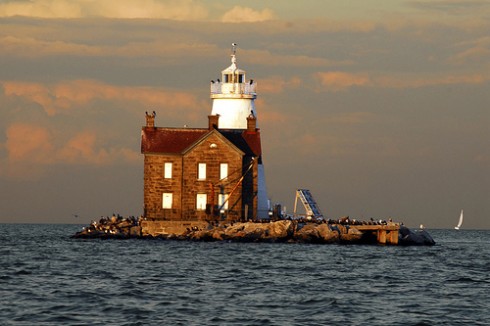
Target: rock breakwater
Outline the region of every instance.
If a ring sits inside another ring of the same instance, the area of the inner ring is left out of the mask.
[[[103,217],[98,221],[92,221],[89,226],[85,227],[79,232],[72,236],[72,238],[119,238],[123,239],[126,238],[141,237],[141,227],[139,223],[139,218],[135,217],[127,217],[125,218],[119,215],[114,215],[111,217]]]
[[[285,220],[261,222],[243,222],[225,223],[209,222],[205,228],[193,227],[186,227],[182,233],[163,233],[151,235],[147,234],[143,236],[141,223],[136,219],[112,218],[93,223],[71,237],[76,238],[124,238],[168,239],[198,241],[262,242],[316,243],[321,244],[375,244],[420,245],[434,245],[436,241],[424,230],[413,231],[402,225],[391,223],[375,224],[369,225],[365,224],[340,223],[336,221],[319,221]],[[391,235],[390,240],[384,241],[386,234]],[[381,232],[385,237],[380,237]]]

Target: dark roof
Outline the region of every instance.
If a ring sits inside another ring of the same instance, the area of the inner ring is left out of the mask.
[[[256,132],[252,133],[246,131],[238,130],[219,130],[222,135],[224,136],[237,147],[247,154],[247,155],[260,156],[261,154],[260,137],[260,133]]]
[[[243,132],[242,136],[245,140],[251,149],[255,154],[257,156],[261,156],[262,153],[261,144],[260,132],[258,130],[255,132],[246,132],[248,131]]]
[[[181,154],[187,149],[191,147],[208,134],[212,132],[208,129],[200,128],[166,128],[142,127],[141,153],[145,154],[150,153]],[[260,132],[249,132],[241,130],[223,130],[215,129],[229,141],[247,155],[261,156]]]
[[[210,131],[206,129],[176,128],[165,128],[143,127],[142,131],[141,152],[144,153],[181,153],[193,144],[207,133]]]

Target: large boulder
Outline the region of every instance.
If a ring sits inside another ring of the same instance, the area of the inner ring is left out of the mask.
[[[357,228],[353,227],[345,228],[344,226],[344,230],[346,230],[346,233],[343,233],[339,236],[341,236],[341,240],[342,242],[351,243],[359,243],[362,241],[364,233],[358,230]]]
[[[255,223],[251,222],[239,223],[234,223],[226,226],[223,231],[224,233],[223,238],[229,240],[234,241],[251,242],[264,241],[268,242],[285,241],[293,235],[294,231],[294,227],[293,222],[284,220],[285,221],[279,221],[267,223]]]
[[[186,236],[189,240],[202,241],[216,241],[220,239],[220,236],[218,232],[214,228],[212,229],[200,230],[189,232]],[[215,234],[216,231],[216,236]]]
[[[334,243],[339,241],[341,234],[336,230],[330,229],[328,225],[323,223],[319,224],[313,223],[308,223],[304,224],[299,222],[296,233],[294,234],[294,238],[296,241],[310,243]]]
[[[303,224],[305,223],[298,223],[298,226],[296,231],[294,235],[294,240],[301,242],[310,243],[317,243],[321,242],[321,238],[315,224],[311,223]]]
[[[264,224],[267,226],[267,231],[266,238],[280,241],[281,240],[286,240],[293,236],[296,226],[291,220],[283,220]]]
[[[340,237],[340,236],[339,232],[333,230],[326,224],[322,223],[317,226],[316,229],[320,238],[321,238],[323,243],[335,243],[339,241]]]
[[[408,228],[404,226],[401,226],[399,232],[399,245],[435,245],[435,242],[428,232],[424,230],[413,231]]]

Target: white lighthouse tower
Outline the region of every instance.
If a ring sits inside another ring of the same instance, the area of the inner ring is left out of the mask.
[[[212,110],[211,115],[219,115],[219,129],[233,129],[242,130],[247,129],[247,118],[251,116],[257,118],[254,101],[257,97],[256,88],[256,83],[252,79],[247,82],[245,71],[237,67],[236,52],[237,44],[232,43],[231,65],[221,72],[221,80],[211,81],[211,88]],[[264,168],[261,159],[258,165],[258,199],[257,216],[262,219],[269,218],[269,203],[266,188]]]
[[[237,68],[236,51],[236,44],[232,43],[233,49],[231,57],[231,65],[222,71],[222,78],[211,82],[211,99],[213,99],[212,110],[211,115],[219,115],[219,126],[223,129],[247,129],[247,118],[251,115],[256,117],[254,100],[256,99],[256,83],[252,80],[246,81],[245,71]]]

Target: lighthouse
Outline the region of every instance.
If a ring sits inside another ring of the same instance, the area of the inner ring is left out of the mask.
[[[257,120],[257,115],[255,107],[255,100],[257,96],[256,88],[257,84],[253,79],[247,80],[245,70],[238,68],[236,55],[237,43],[232,43],[231,65],[225,69],[221,71],[221,79],[211,80],[210,95],[212,102],[211,116],[219,116],[219,128],[224,129],[235,130],[239,132],[247,129],[247,124],[250,119]],[[258,164],[258,190],[257,195],[258,199],[257,210],[257,216],[262,219],[269,218],[270,205],[267,194],[265,178],[265,173],[262,158],[260,156]]]
[[[220,128],[225,129],[247,129],[247,118],[251,115],[256,118],[255,106],[254,101],[257,97],[256,90],[256,84],[253,80],[247,81],[245,71],[237,67],[236,52],[236,45],[234,42],[231,57],[231,65],[221,72],[221,79],[211,81],[211,88],[212,110],[211,115],[219,115]]]

